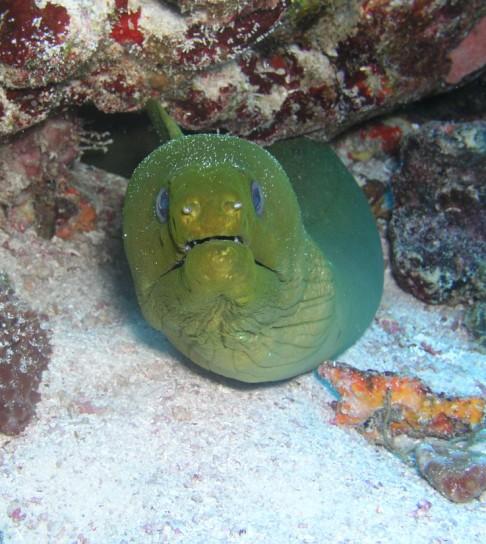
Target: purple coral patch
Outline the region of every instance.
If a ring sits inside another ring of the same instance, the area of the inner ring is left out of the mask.
[[[46,368],[51,355],[50,334],[46,326],[47,318],[25,307],[14,294],[12,289],[6,287],[0,283],[0,432],[10,435],[18,434],[27,426],[34,413],[36,403],[41,399],[38,390],[43,372]]]

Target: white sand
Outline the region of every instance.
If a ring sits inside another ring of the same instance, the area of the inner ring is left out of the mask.
[[[105,236],[101,230],[70,241],[42,242],[29,233],[12,236],[8,249],[1,246],[7,237],[0,231],[0,269],[10,272],[19,296],[52,316],[54,354],[43,381],[36,418],[21,437],[0,437],[0,524],[4,544],[83,543],[112,544],[130,543],[360,543],[473,544],[486,542],[486,502],[475,501],[465,505],[452,504],[436,492],[410,468],[386,451],[368,444],[357,432],[331,425],[330,393],[310,374],[273,386],[237,386],[197,370],[144,323],[137,309],[120,252],[115,223]],[[383,303],[376,321],[362,340],[339,359],[362,368],[386,369],[418,375],[436,389],[455,394],[480,394],[478,382],[486,383],[486,357],[477,352],[460,325],[461,310],[425,306],[397,289],[389,277]],[[125,181],[79,166],[76,177],[94,194],[103,185],[109,187],[108,196],[97,195],[98,205],[118,208]],[[381,319],[396,320],[402,330],[394,334],[384,330]]]

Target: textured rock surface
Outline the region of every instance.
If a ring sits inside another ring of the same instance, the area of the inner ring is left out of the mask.
[[[53,117],[47,121],[16,136],[7,144],[0,147],[0,227],[22,231],[31,226],[35,226],[37,233],[44,238],[50,238],[55,232],[65,228],[66,224],[79,214],[80,201],[71,185],[73,181],[69,168],[80,154],[82,133],[78,124],[69,118]]]
[[[409,136],[402,149],[402,167],[394,178],[392,187],[396,202],[389,230],[393,271],[400,285],[424,301],[435,303],[454,303],[484,298],[486,290],[485,279],[486,253],[486,192],[484,184],[484,173],[486,169],[486,122],[460,123],[432,123],[424,124],[416,133]]]
[[[460,503],[469,501],[479,497],[486,489],[486,454],[446,443],[440,444],[430,444],[424,443],[417,447],[415,454],[420,472],[429,482],[435,488],[451,501]],[[484,444],[485,437],[483,436],[482,440]]]
[[[392,440],[394,436],[403,434],[419,438],[427,437],[452,438],[476,430],[484,421],[486,409],[486,400],[480,397],[458,398],[449,398],[440,393],[435,393],[420,380],[414,377],[397,375],[389,372],[381,373],[371,370],[365,372],[344,363],[325,362],[317,370],[318,376],[325,382],[329,383],[332,389],[339,393],[339,399],[333,406],[336,414],[334,423],[354,426],[370,440],[381,443]]]
[[[207,0],[164,1],[154,0],[55,0],[40,3],[33,0],[3,0],[0,27],[0,133],[9,134],[36,123],[58,107],[92,102],[104,112],[138,110],[149,96],[161,98],[181,125],[193,129],[224,128],[263,142],[322,127],[328,138],[351,124],[424,95],[449,88],[482,68],[486,54],[484,35],[486,6],[482,0],[352,0],[345,2],[306,0],[253,0],[237,1]]]

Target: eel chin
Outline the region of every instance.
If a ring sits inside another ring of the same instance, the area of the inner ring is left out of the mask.
[[[277,271],[255,259],[251,248],[241,236],[214,236],[205,238],[189,240],[183,245],[184,251],[182,258],[175,263],[163,276],[178,270],[186,288],[193,294],[211,297],[222,295],[232,299],[242,305],[253,297],[256,287],[258,271],[270,272],[278,276]]]
[[[239,298],[246,295],[254,289],[256,277],[256,266],[253,254],[249,246],[237,240],[218,237],[195,242],[186,254],[182,268],[188,288],[196,293],[203,293],[209,295],[226,295],[232,298]]]

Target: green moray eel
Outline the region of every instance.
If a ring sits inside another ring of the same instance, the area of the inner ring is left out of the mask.
[[[163,109],[152,104],[150,110],[161,133],[165,131],[170,139],[144,159],[134,172],[127,190],[124,206],[124,243],[140,306],[147,321],[165,334],[178,349],[195,363],[213,372],[245,382],[275,381],[301,374],[340,354],[361,336],[373,318],[381,297],[383,282],[383,260],[378,233],[366,200],[360,189],[329,146],[302,138],[274,144],[266,150],[256,144],[233,136],[210,134],[184,135]]]

